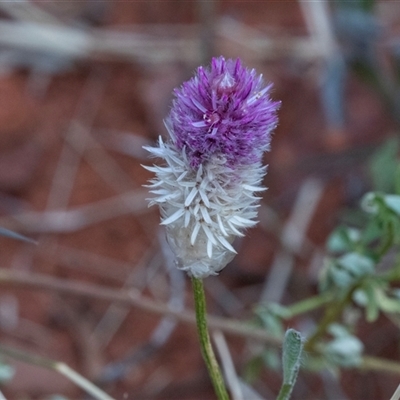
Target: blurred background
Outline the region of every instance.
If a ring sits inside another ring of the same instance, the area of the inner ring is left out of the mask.
[[[400,115],[400,3],[396,1],[208,1],[34,1],[0,2],[0,226],[38,241],[38,245],[0,237],[0,266],[16,274],[32,274],[31,287],[20,289],[15,281],[0,284],[0,343],[66,363],[117,399],[210,399],[214,396],[200,352],[194,326],[169,317],[162,309],[150,311],[142,306],[124,306],[98,293],[83,295],[41,282],[39,273],[59,280],[112,289],[115,294],[120,288],[180,311],[193,309],[189,281],[175,266],[159,226],[158,209],[147,209],[147,189],[141,186],[152,176],[140,166],[151,163],[142,147],[165,133],[163,122],[171,103],[172,89],[190,77],[198,65],[207,64],[212,56],[240,57],[245,65],[263,74],[266,82],[274,82],[273,99],[282,101],[279,124],[265,161],[269,166],[259,225],[234,244],[239,254],[220,275],[205,280],[210,315],[252,321],[256,306],[270,301],[288,305],[316,293],[328,235],[341,222],[350,223],[359,217],[354,210],[365,191],[388,188],[387,178],[397,158]],[[398,384],[400,375],[352,370],[336,375],[323,371],[301,372],[292,399],[389,399]],[[0,360],[1,390],[7,399],[86,398],[73,383],[58,373],[27,363],[6,358]],[[272,358],[259,358],[264,346],[254,340],[225,334],[230,356],[246,390],[243,399],[275,398],[282,380]],[[399,356],[399,329],[383,316],[376,324],[361,323],[357,331],[369,354],[396,360]],[[289,325],[306,334],[312,330],[321,314],[316,313],[291,321]]]

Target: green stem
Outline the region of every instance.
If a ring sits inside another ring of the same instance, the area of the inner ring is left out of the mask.
[[[343,311],[346,307],[352,300],[353,293],[357,289],[358,285],[354,285],[347,293],[342,299],[336,302],[332,302],[332,304],[326,311],[324,316],[318,325],[316,330],[314,334],[309,338],[305,344],[304,349],[305,351],[309,352],[314,350],[314,347],[317,342],[326,332],[328,327],[340,317]]]
[[[283,384],[276,400],[288,400],[293,389],[293,385],[289,384]]]
[[[381,259],[388,251],[392,246],[394,241],[394,234],[395,236],[393,223],[389,220],[387,230],[383,236],[383,243],[381,243],[380,248],[377,252],[378,254],[379,259]]]
[[[203,283],[202,279],[192,277],[192,282],[195,304],[196,318],[198,333],[200,341],[202,353],[205,362],[217,396],[219,400],[230,400],[226,390],[222,375],[212,348],[207,325],[206,314],[206,303]]]
[[[309,312],[318,308],[328,303],[332,300],[333,296],[332,292],[325,292],[325,293],[314,296],[298,302],[290,306],[286,307],[286,311],[288,312],[288,316],[285,315],[285,319],[289,319],[295,316]]]

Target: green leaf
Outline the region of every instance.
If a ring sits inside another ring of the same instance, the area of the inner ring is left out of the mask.
[[[277,400],[285,400],[289,399],[298,375],[300,367],[304,341],[300,333],[293,329],[286,330],[283,346],[282,364],[283,366],[283,383],[279,394]]]
[[[367,298],[366,311],[366,320],[369,322],[374,322],[379,316],[379,307],[377,302],[376,293],[376,288],[371,285],[367,285],[365,288],[365,293]]]
[[[324,291],[335,287],[342,289],[347,288],[357,282],[362,278],[373,273],[374,271],[375,262],[371,258],[356,252],[350,252],[336,259],[326,259],[324,267],[321,274],[320,286],[320,290]]]
[[[398,215],[400,215],[400,197],[399,195],[387,194],[389,195],[384,195],[383,198],[384,202],[387,207]]]
[[[361,244],[365,246],[368,246],[369,244],[377,239],[380,239],[382,235],[382,224],[375,218],[370,220],[365,228],[362,232]]]
[[[361,208],[366,212],[370,214],[378,214],[380,208],[379,205],[379,197],[377,193],[373,192],[369,192],[365,194],[361,200]]]
[[[396,172],[398,164],[397,159],[397,155],[399,151],[399,140],[397,136],[394,136],[386,141],[375,153],[371,158],[369,163],[369,167],[374,189],[380,191],[388,193],[393,191],[394,187]]]
[[[328,239],[327,244],[328,251],[332,253],[341,253],[353,250],[357,243],[360,239],[360,231],[357,229],[345,227],[339,227],[331,233]]]
[[[376,290],[376,301],[380,309],[385,312],[390,313],[400,313],[400,299],[395,298],[391,298],[387,296],[383,289],[379,289],[381,290]]]
[[[374,272],[374,262],[370,258],[355,252],[351,252],[344,255],[337,260],[341,267],[342,267],[351,274],[356,277],[360,277]]]
[[[328,332],[333,336],[337,338],[342,337],[348,336],[349,334],[349,333],[348,329],[344,326],[338,323],[333,323],[329,325]]]
[[[354,277],[350,275],[347,271],[335,268],[331,270],[331,273],[332,279],[335,285],[341,288],[345,288],[350,286],[354,281]]]
[[[363,344],[359,339],[351,335],[346,336],[341,336],[333,340],[326,345],[324,352],[328,359],[335,364],[342,367],[354,367],[360,365],[362,359],[361,357],[363,349]]]
[[[364,347],[361,341],[356,337],[350,334],[346,328],[342,325],[335,323],[330,325],[328,331],[334,338],[324,346],[323,353],[329,362],[335,365],[343,367],[354,367],[360,365],[362,358],[362,354]]]

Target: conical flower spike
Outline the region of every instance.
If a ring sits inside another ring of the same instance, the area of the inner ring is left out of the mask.
[[[197,279],[212,275],[223,269],[236,253],[232,245],[235,236],[243,236],[246,229],[255,225],[260,192],[266,189],[261,184],[267,168],[262,165],[262,154],[269,149],[271,134],[277,123],[276,113],[280,103],[271,100],[269,96],[271,85],[265,86],[261,75],[244,67],[239,59],[233,60],[221,57],[213,59],[209,68],[198,67],[194,77],[175,90],[175,98],[166,125],[169,138],[165,141],[160,137],[157,147],[145,147],[153,156],[164,159],[164,166],[145,167],[156,175],[149,185],[155,197],[151,199],[149,205],[157,204],[161,209],[162,225],[166,226],[168,240],[177,257],[178,266]]]

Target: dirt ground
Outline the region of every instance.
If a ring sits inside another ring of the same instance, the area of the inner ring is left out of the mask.
[[[37,245],[0,238],[1,266],[16,272],[39,273],[62,279],[118,289],[134,288],[144,295],[164,303],[175,301],[190,311],[193,307],[189,281],[183,275],[166,268],[161,249],[158,210],[147,208],[144,185],[151,175],[140,166],[150,163],[141,147],[165,132],[162,121],[169,109],[172,89],[189,76],[197,65],[188,62],[146,64],[140,60],[105,59],[95,57],[71,62],[48,60],[55,70],[49,73],[28,57],[0,74],[0,226],[20,232],[38,241]],[[356,77],[350,77],[346,90],[347,123],[343,130],[336,130],[326,124],[319,96],[319,63],[295,62],[287,58],[256,58],[253,51],[224,36],[216,36],[215,54],[243,57],[244,61],[274,83],[273,97],[282,101],[279,125],[274,135],[271,152],[266,155],[269,171],[265,183],[269,189],[263,200],[261,223],[236,244],[240,254],[219,276],[206,281],[210,314],[247,320],[264,292],[272,265],[280,249],[278,228],[291,216],[300,192],[309,183],[315,190],[307,200],[315,203],[305,234],[303,253],[297,256],[281,298],[284,305],[316,293],[318,273],[322,260],[314,256],[323,251],[326,237],[339,220],[344,207],[353,206],[369,187],[364,164],[373,149],[398,128],[376,92]],[[213,399],[214,395],[200,354],[194,325],[170,321],[163,315],[98,299],[47,290],[24,289],[2,285],[0,293],[0,338],[2,344],[65,363],[96,383],[115,399]],[[143,2],[104,2],[62,3],[36,4],[65,22],[76,26],[130,29],[139,25],[197,23],[196,2],[185,1]],[[302,371],[292,399],[374,399],[390,398],[398,383],[398,375],[349,370],[338,379]],[[247,27],[274,37],[308,35],[304,20],[297,1],[265,2],[221,1],[216,6],[216,16],[236,19]],[[16,376],[1,389],[7,399],[43,399],[58,394],[74,399],[88,398],[72,383],[59,373],[24,362],[12,360]],[[376,325],[365,324],[359,328],[368,354],[399,360],[398,329],[383,316]],[[264,370],[252,386],[267,399],[274,398],[280,387],[280,373]],[[251,355],[244,339],[226,335],[238,373],[242,373]],[[306,329],[305,322],[296,320],[290,325],[300,330]]]

